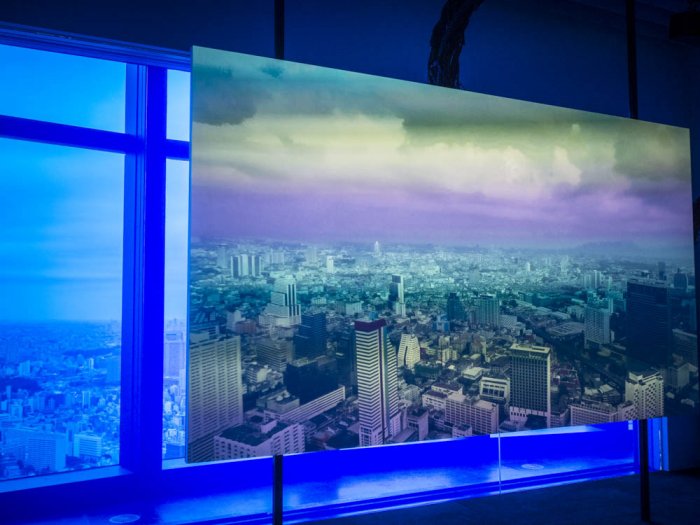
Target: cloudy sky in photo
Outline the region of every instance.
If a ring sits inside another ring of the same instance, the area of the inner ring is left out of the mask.
[[[432,242],[450,244],[491,244],[509,246],[571,247],[588,242],[626,242],[649,248],[689,247],[692,236],[689,137],[685,129],[461,91],[225,52],[196,48],[194,52],[192,103],[192,235],[237,239],[258,237],[315,242],[334,241]]]

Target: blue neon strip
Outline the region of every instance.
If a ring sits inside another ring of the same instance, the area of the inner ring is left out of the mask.
[[[98,150],[119,153],[134,153],[143,148],[143,141],[137,137],[132,135],[68,125],[15,117],[0,115],[0,136],[2,137]]]

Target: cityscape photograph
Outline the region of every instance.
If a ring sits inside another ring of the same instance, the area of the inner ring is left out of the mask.
[[[172,438],[182,444],[181,422],[186,424],[186,459],[193,462],[254,457],[652,418],[698,410],[697,332],[688,131],[681,128],[195,47],[192,82],[192,146],[189,269],[189,342],[182,322],[166,341],[166,372],[175,393],[187,386],[186,408],[173,402]]]

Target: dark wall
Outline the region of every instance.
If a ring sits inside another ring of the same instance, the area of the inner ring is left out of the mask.
[[[626,47],[623,16],[566,0],[485,0],[469,25],[461,61],[462,84],[466,89],[610,114],[627,115]],[[121,0],[3,0],[0,4],[1,21],[184,50],[199,45],[267,56],[274,54],[273,23],[274,0],[200,0],[139,3]],[[286,59],[422,82],[426,81],[430,34],[440,14],[443,0],[356,0],[348,3],[323,0],[286,0]],[[694,86],[689,75],[688,59],[696,50],[668,40],[664,26],[648,30],[641,26],[639,42],[640,118],[689,127]],[[624,0],[609,0],[621,14]]]

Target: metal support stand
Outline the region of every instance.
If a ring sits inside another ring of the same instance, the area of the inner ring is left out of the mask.
[[[648,421],[648,420],[644,419],[638,421],[639,462],[640,478],[640,513],[641,521],[645,523],[651,523],[650,492],[649,459]]]
[[[273,500],[272,505],[273,521],[273,525],[283,525],[283,455],[275,455],[273,458]]]
[[[630,119],[639,119],[638,94],[637,48],[636,37],[636,0],[626,0],[626,25],[627,47],[628,83],[629,109]],[[638,423],[638,444],[640,479],[640,515],[642,522],[651,523],[650,496],[649,460],[648,420],[640,419]]]

